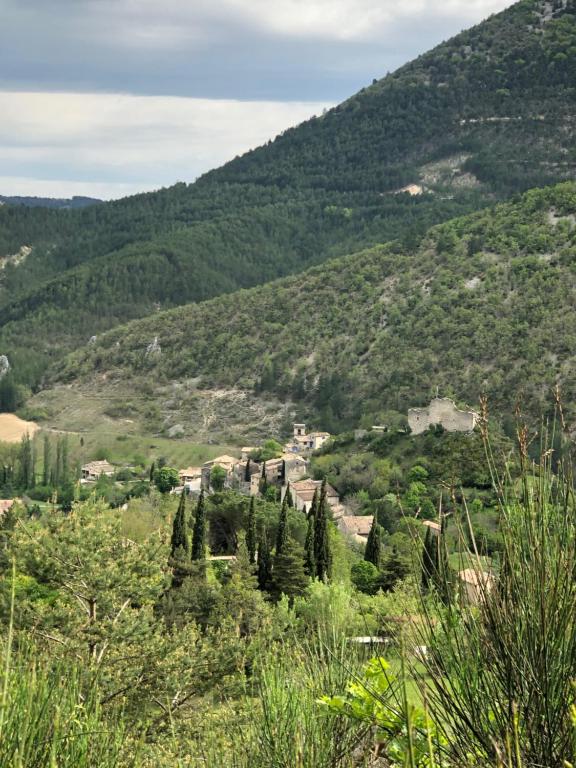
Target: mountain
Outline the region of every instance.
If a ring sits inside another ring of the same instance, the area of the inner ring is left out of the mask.
[[[39,396],[37,403],[51,408],[53,416],[82,392],[109,405],[119,399],[119,414],[137,416],[154,407],[163,420],[157,425],[169,429],[177,423],[194,433],[202,432],[207,416],[222,428],[241,431],[242,408],[252,409],[254,399],[277,411],[278,423],[296,412],[331,430],[394,420],[411,406],[424,405],[435,392],[472,405],[486,392],[493,412],[510,418],[519,397],[530,414],[547,413],[552,402],[552,388],[559,382],[564,390],[566,419],[573,425],[576,420],[576,313],[576,183],[571,182],[528,192],[515,200],[433,227],[414,250],[397,242],[372,248],[272,283],[159,314],[114,330],[67,358],[58,369],[56,388]]]
[[[0,205],[6,204],[22,206],[35,208],[40,207],[62,209],[75,209],[101,203],[102,201],[95,198],[80,196],[75,196],[67,199],[55,198],[16,196],[6,196],[0,195]]]
[[[0,351],[10,357],[16,378],[36,386],[49,362],[112,326],[162,309],[252,286],[394,238],[413,249],[429,226],[478,209],[533,186],[575,178],[574,109],[576,93],[576,0],[523,0],[502,13],[461,34],[362,91],[334,109],[291,130],[265,146],[236,159],[194,182],[73,212],[0,206]]]

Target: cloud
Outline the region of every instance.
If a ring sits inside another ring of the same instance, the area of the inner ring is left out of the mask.
[[[31,93],[0,92],[0,163],[3,175],[0,179],[0,194],[45,194],[47,189],[58,190],[58,195],[81,194],[114,197],[171,184],[178,180],[191,181],[200,174],[272,138],[283,130],[304,120],[331,105],[325,103],[263,102],[136,96],[115,94]]]

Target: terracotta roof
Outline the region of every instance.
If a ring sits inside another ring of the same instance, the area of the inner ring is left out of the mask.
[[[320,490],[323,481],[317,480],[307,479],[290,483],[291,491],[301,499],[306,500],[306,493],[311,491],[310,500],[311,500],[316,489]],[[339,499],[339,495],[335,489],[328,483],[326,486],[326,494],[328,499]]]
[[[344,516],[339,519],[338,524],[343,533],[351,535],[367,536],[369,533],[373,523],[373,516]]]

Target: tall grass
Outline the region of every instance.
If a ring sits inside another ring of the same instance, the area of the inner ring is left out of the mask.
[[[478,603],[474,606],[456,598],[433,613],[428,609],[423,641],[432,650],[427,663],[429,678],[426,694],[432,716],[445,733],[451,757],[457,765],[495,765],[510,768],[558,768],[576,760],[576,732],[570,718],[576,675],[576,503],[570,461],[559,461],[548,447],[555,439],[544,440],[538,463],[529,461],[528,433],[525,427],[518,428],[521,475],[519,481],[500,476],[490,450],[488,434],[484,431],[488,458],[498,494],[503,553],[490,581],[480,582]],[[472,547],[477,570],[483,571],[474,543]],[[464,505],[462,527],[472,528]]]
[[[10,622],[7,635],[0,643],[3,667],[0,671],[0,765],[12,768],[115,768],[119,763],[125,741],[125,733],[122,726],[105,719],[100,710],[95,687],[83,688],[81,669],[62,662],[51,663],[39,657],[33,647],[17,648],[13,646],[12,622]],[[131,759],[122,766],[134,764]]]

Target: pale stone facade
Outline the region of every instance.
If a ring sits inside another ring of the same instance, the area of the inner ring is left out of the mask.
[[[458,409],[453,401],[448,398],[434,398],[426,408],[413,408],[408,410],[408,422],[412,433],[417,435],[423,433],[432,425],[441,425],[447,432],[472,432],[478,420],[478,414],[473,411],[465,411]]]

